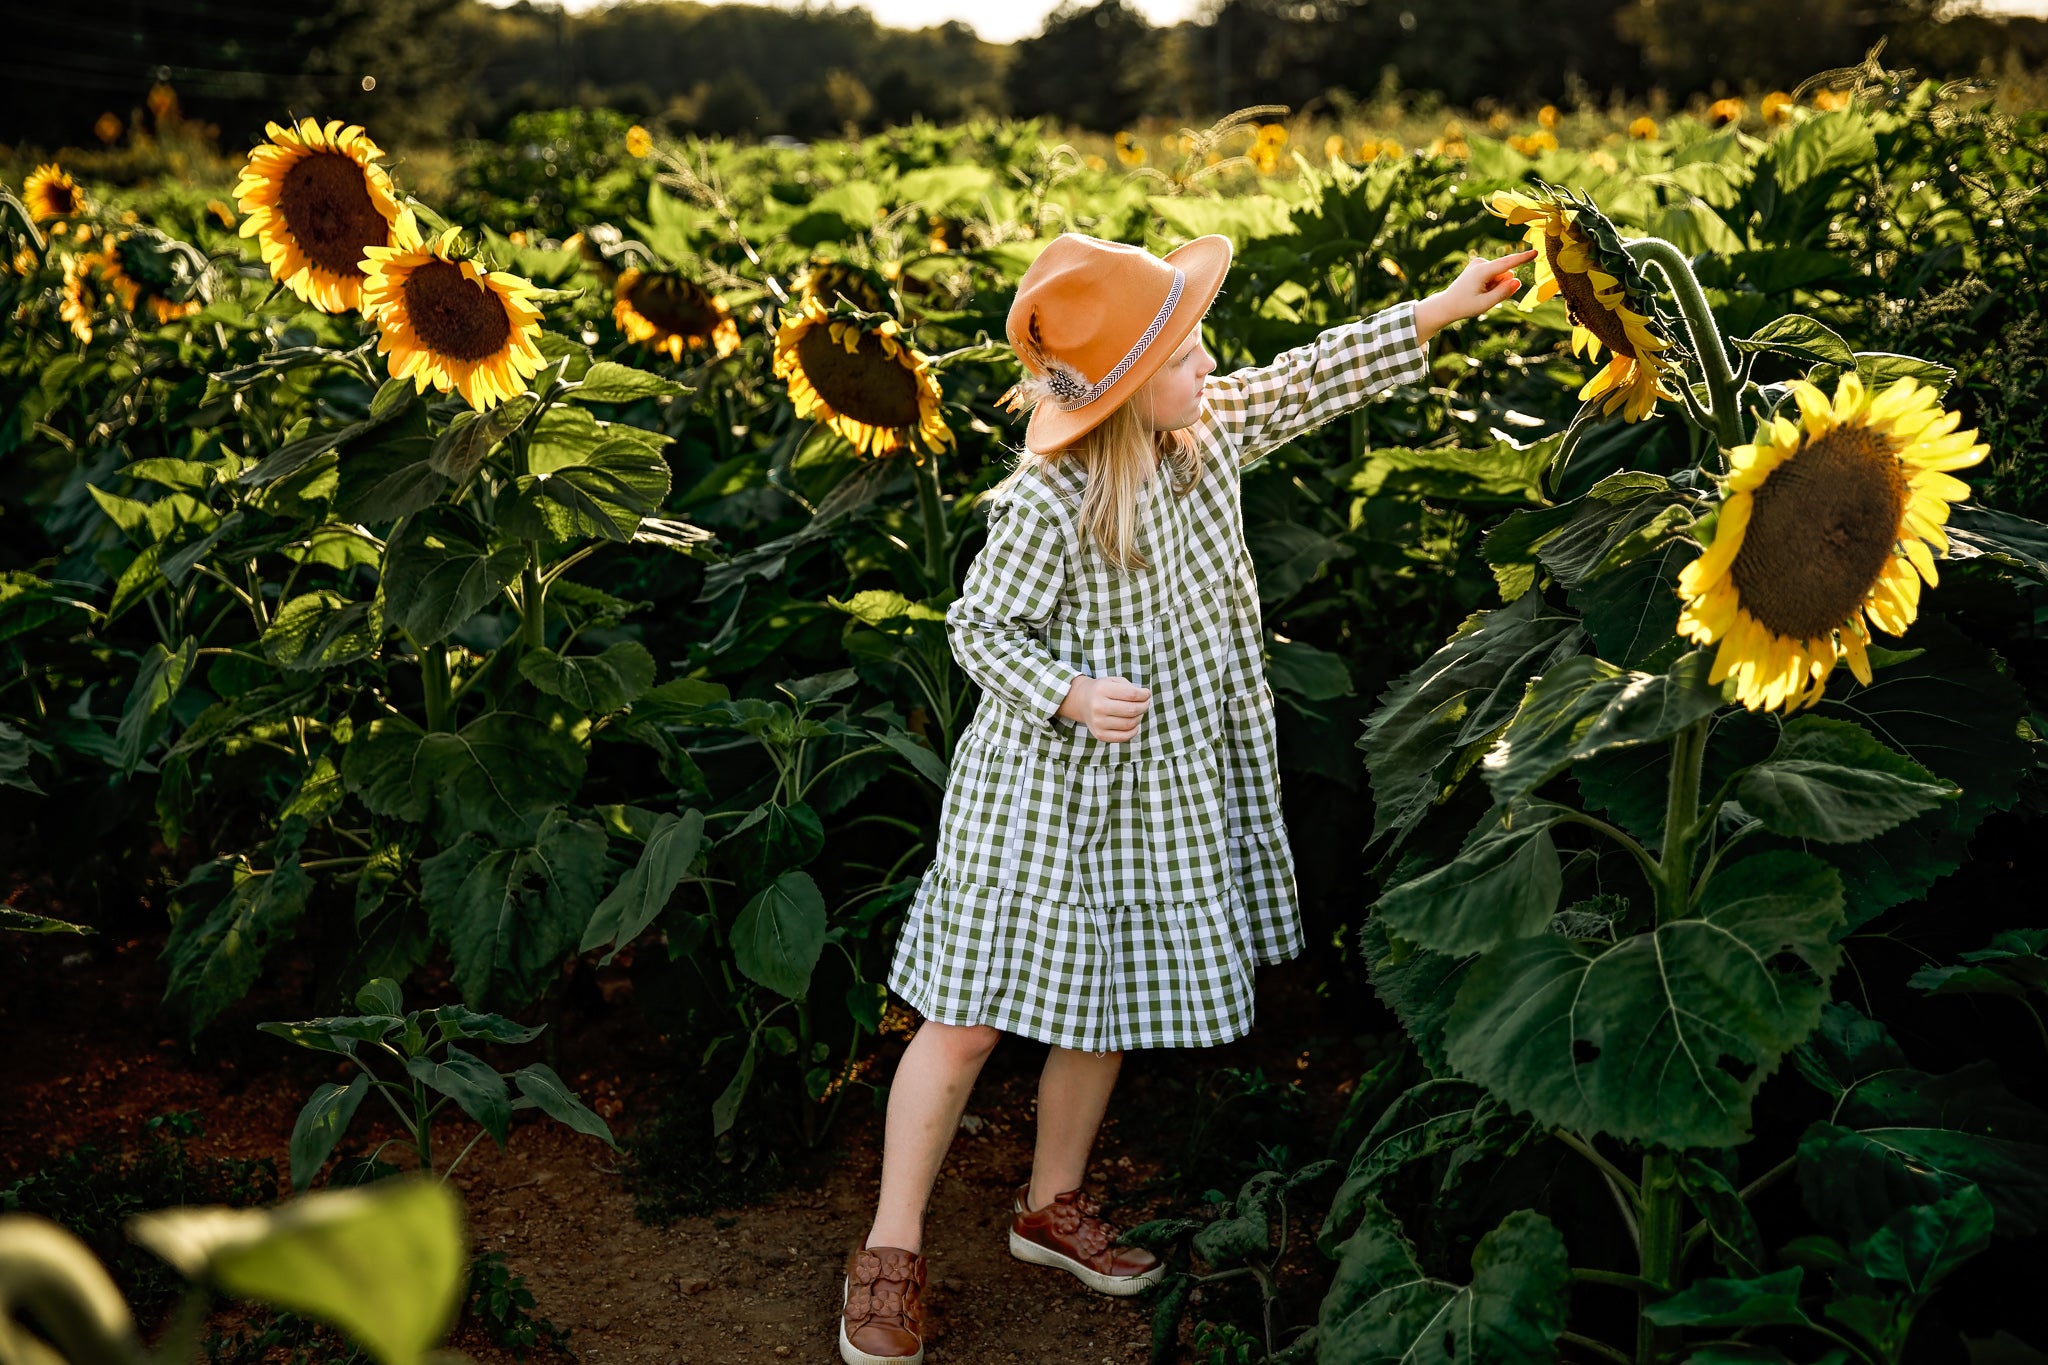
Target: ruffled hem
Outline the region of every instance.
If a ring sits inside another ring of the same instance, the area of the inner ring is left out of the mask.
[[[1253,967],[1296,955],[1301,948],[1298,916],[1281,925],[1259,923],[1236,888],[1213,900],[1100,908],[955,880],[931,871],[920,886],[897,945],[887,985],[923,1017],[954,1025],[985,1025],[1058,1046],[1100,1052],[1145,1047],[1215,1046],[1244,1036],[1253,1020]]]

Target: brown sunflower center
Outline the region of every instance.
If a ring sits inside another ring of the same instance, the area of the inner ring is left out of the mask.
[[[627,292],[627,302],[642,317],[664,331],[688,338],[710,337],[722,321],[713,297],[692,281],[680,275],[661,273],[641,276]]]
[[[499,295],[483,284],[466,278],[459,265],[449,261],[431,260],[410,270],[402,287],[407,313],[416,336],[435,354],[468,363],[489,357],[504,347],[512,332],[511,320]]]
[[[1843,622],[1862,601],[1893,551],[1909,491],[1890,439],[1864,425],[1836,427],[1778,466],[1754,492],[1751,518],[1730,571],[1742,605],[1759,622],[1782,637],[1813,640]]]
[[[1620,319],[1599,299],[1592,281],[1586,274],[1569,270],[1560,264],[1562,237],[1554,235],[1545,235],[1546,256],[1566,302],[1572,320],[1589,331],[1616,355],[1635,358],[1636,352]]]
[[[808,282],[808,291],[829,305],[842,298],[856,307],[869,312],[886,312],[886,301],[873,283],[857,272],[835,262],[815,269]]]
[[[914,428],[920,420],[916,375],[883,352],[878,336],[862,332],[856,351],[850,353],[832,339],[825,324],[812,325],[796,342],[794,350],[808,380],[831,409],[875,428]]]
[[[78,199],[74,187],[61,181],[51,181],[43,186],[43,195],[49,216],[70,216],[78,210]]]
[[[302,157],[285,172],[279,188],[277,204],[297,245],[315,265],[336,275],[359,276],[365,248],[388,244],[389,226],[368,192],[364,167],[352,158],[339,153],[319,152]]]

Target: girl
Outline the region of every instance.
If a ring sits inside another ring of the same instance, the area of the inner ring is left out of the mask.
[[[1447,323],[1481,314],[1519,289],[1512,271],[1534,252],[1472,262],[1443,292],[1331,329],[1266,366],[1216,378],[1198,328],[1231,262],[1229,239],[1203,236],[1158,259],[1142,249],[1069,233],[1052,241],[1023,277],[1005,329],[1026,371],[1012,404],[1030,407],[1025,453],[989,498],[989,535],[947,617],[952,649],[985,698],[955,750],[934,863],[912,902],[888,985],[923,1018],[891,1085],[877,1219],[848,1262],[839,1341],[846,1365],[916,1365],[923,1360],[923,1210],[977,1073],[1003,1031],[1047,1042],[1031,1180],[1016,1192],[1008,1243],[1018,1258],[1068,1271],[1103,1294],[1133,1295],[1165,1273],[1152,1253],[1123,1245],[1080,1184],[1125,1048],[1217,1045],[1243,1036],[1253,1020],[1253,967],[1289,960],[1302,949],[1292,861],[1282,821],[1257,590],[1240,520],[1239,468],[1389,386],[1426,377],[1425,343]]]

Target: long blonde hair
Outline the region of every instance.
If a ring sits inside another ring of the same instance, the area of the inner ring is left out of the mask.
[[[1061,450],[1044,453],[1021,450],[1014,468],[987,496],[998,499],[1036,466],[1077,461],[1086,480],[1077,518],[1083,542],[1092,542],[1108,562],[1129,573],[1150,567],[1138,547],[1138,499],[1148,479],[1165,473],[1175,494],[1183,496],[1204,477],[1204,455],[1190,428],[1155,432],[1137,410],[1139,395],[1133,395],[1088,432]]]

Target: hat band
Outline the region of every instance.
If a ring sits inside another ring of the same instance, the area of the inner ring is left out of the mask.
[[[1071,411],[1084,407],[1102,397],[1125,374],[1156,338],[1173,312],[1183,293],[1185,274],[1174,267],[1172,281],[1165,300],[1147,329],[1118,363],[1099,381],[1084,389],[1077,388],[1075,381],[1079,376],[1064,367],[1048,367],[1045,378],[1054,400],[1062,410]]]

